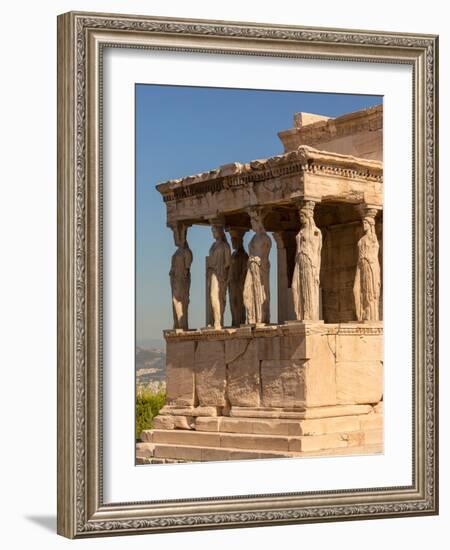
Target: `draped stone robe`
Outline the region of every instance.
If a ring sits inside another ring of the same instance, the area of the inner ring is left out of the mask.
[[[209,299],[207,324],[215,326],[217,328],[223,326],[223,319],[226,302],[226,294],[229,278],[229,271],[231,260],[231,250],[228,243],[225,239],[215,241],[211,247],[207,259],[207,290]]]
[[[364,235],[358,242],[358,259],[354,287],[355,306],[357,319],[360,321],[379,321],[379,310],[381,279],[380,273],[379,254],[379,246],[378,241],[375,235],[370,232]]]
[[[320,230],[313,223],[302,228],[296,238],[297,249],[292,284],[292,288],[294,307],[297,320],[319,320],[320,312],[319,300],[320,278],[321,251],[322,247],[322,235]]]
[[[247,323],[251,324],[260,323],[270,323],[270,283],[269,279],[270,269],[269,255],[271,247],[271,239],[265,232],[255,233],[249,244],[249,251],[248,268],[244,285],[244,303],[246,311]]]
[[[172,303],[174,324],[174,328],[188,330],[188,314],[189,296],[191,280],[190,269],[193,258],[192,253],[188,245],[187,245],[178,247],[172,257],[171,264],[171,268],[169,273],[172,292]]]

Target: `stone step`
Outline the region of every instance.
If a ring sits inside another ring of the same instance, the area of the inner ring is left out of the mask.
[[[382,430],[361,430],[350,432],[345,431],[322,435],[293,436],[238,433],[190,431],[180,430],[156,430],[147,430],[143,435],[143,440],[156,444],[189,445],[187,446],[242,449],[254,451],[296,452],[315,451],[365,445],[366,441],[371,444],[382,443]]]
[[[335,405],[331,406],[312,407],[304,410],[299,410],[284,408],[262,407],[255,408],[247,407],[239,407],[233,406],[230,412],[230,416],[235,417],[270,418],[293,419],[306,419],[323,418],[343,416],[349,416],[372,413],[374,409],[371,405]]]
[[[222,413],[222,407],[207,406],[187,407],[181,407],[174,405],[166,405],[161,409],[159,414],[164,415],[187,416],[187,417],[208,416],[216,416]]]
[[[159,458],[181,459],[191,461],[211,461],[234,460],[250,459],[273,458],[280,458],[292,456],[293,454],[273,451],[253,450],[234,448],[225,448],[210,446],[194,446],[178,444],[172,444],[156,443],[154,450],[154,457]]]
[[[197,418],[195,422],[195,430],[203,432],[218,432],[252,434],[296,436],[309,435],[321,435],[340,432],[350,432],[368,429],[381,429],[383,425],[383,414],[370,413],[356,416],[345,416],[326,418],[307,419],[303,420],[297,419],[277,419],[234,417],[207,417]]]
[[[152,443],[147,442],[143,441],[145,442],[140,442],[136,443],[136,458],[148,458],[153,457],[155,445]]]
[[[157,443],[151,448],[151,452],[147,452],[142,457],[138,451],[136,457],[137,463],[144,464],[167,463],[171,461],[183,461],[192,462],[255,459],[284,458],[294,458],[324,456],[340,456],[377,454],[384,451],[381,443],[333,449],[326,449],[318,451],[290,452],[263,451],[261,450],[246,450],[237,448],[203,447],[175,444],[171,444]]]

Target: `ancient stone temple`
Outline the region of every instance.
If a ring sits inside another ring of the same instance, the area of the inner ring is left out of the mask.
[[[154,420],[154,429],[143,432],[136,457],[147,462],[194,461],[371,453],[382,452],[383,435],[382,227],[383,223],[382,105],[333,119],[303,112],[294,115],[295,128],[278,133],[286,151],[279,155],[242,164],[233,163],[196,175],[162,183],[157,186],[167,209],[167,226],[173,230],[176,248],[171,265],[173,328],[164,332],[167,348],[167,403]],[[189,245],[189,227],[195,224],[211,226],[211,247],[205,254],[206,319],[204,327],[189,327],[188,317],[191,262],[205,260],[193,257]],[[277,296],[277,319],[270,319],[270,300]],[[224,310],[229,303],[233,326],[224,326]],[[276,270],[277,288],[270,288],[270,270]],[[270,265],[269,252],[276,245],[276,265]],[[244,250],[243,239],[246,232],[252,232],[248,248]]]

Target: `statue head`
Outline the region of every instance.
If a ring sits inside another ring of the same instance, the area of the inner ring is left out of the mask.
[[[248,214],[249,212],[251,226],[253,231],[256,233],[260,232],[264,232],[265,230],[263,223],[263,216],[262,209],[252,207],[254,208],[249,209]]]
[[[215,223],[217,224],[213,224],[211,228],[213,236],[216,240],[223,240],[225,236],[224,229],[223,225],[219,224]]]
[[[230,233],[233,250],[237,251],[243,247],[243,238],[245,231],[240,229],[228,229],[229,233]]]
[[[362,221],[364,233],[374,233],[375,225],[375,221],[373,217],[369,216],[365,216]]]
[[[301,225],[304,226],[309,224],[310,223],[314,224],[314,220],[313,216],[314,212],[314,202],[310,201],[305,201],[302,205],[299,211],[299,216]]]
[[[171,224],[175,246],[180,247],[184,247],[186,243],[187,226],[182,223],[177,223],[172,225]]]
[[[376,238],[375,227],[375,218],[378,212],[377,208],[371,205],[364,203],[357,205],[357,208],[361,217],[364,234],[371,236]]]

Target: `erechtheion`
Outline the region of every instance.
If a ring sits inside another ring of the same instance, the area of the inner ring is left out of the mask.
[[[334,118],[305,113],[295,113],[294,128],[279,132],[285,153],[243,164],[231,163],[201,174],[161,183],[157,186],[166,207],[168,227],[173,230],[176,248],[170,265],[174,327],[164,332],[167,348],[167,403],[154,420],[154,429],[144,431],[136,453],[141,462],[195,461],[321,455],[381,453],[383,417],[382,232],[383,220],[382,105]],[[204,328],[188,326],[191,261],[205,261],[206,315]],[[195,224],[211,226],[211,247],[204,258],[194,258],[189,247],[189,227]],[[270,300],[277,295],[277,319],[270,319]],[[229,303],[233,326],[224,326],[224,310]],[[269,265],[270,247],[276,246],[277,265]],[[276,270],[277,286],[270,289],[270,270]],[[253,235],[245,251],[243,237],[247,231]]]

